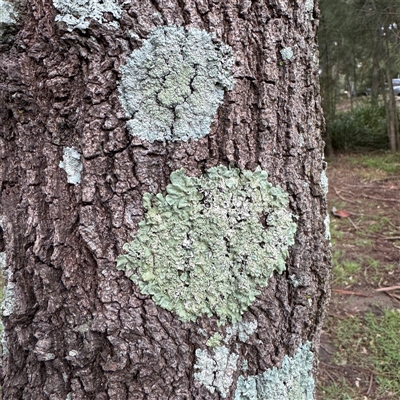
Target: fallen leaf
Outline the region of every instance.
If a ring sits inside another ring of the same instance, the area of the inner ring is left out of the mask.
[[[332,207],[332,211],[331,209],[333,215],[340,218],[346,218],[350,217],[351,214],[349,212],[342,210],[338,210],[334,207]]]

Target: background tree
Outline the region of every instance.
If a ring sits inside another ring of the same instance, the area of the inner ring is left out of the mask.
[[[378,108],[378,96],[381,95],[386,111],[387,130],[391,151],[397,151],[399,147],[398,138],[398,118],[395,98],[391,88],[391,81],[399,74],[399,64],[398,17],[400,10],[398,2],[394,0],[378,0],[340,1],[332,2],[321,0],[321,6],[323,17],[319,38],[321,51],[321,82],[329,135],[330,122],[335,120],[336,103],[341,89],[346,88],[353,108],[353,99],[356,95],[365,94],[370,90],[372,107]]]
[[[318,11],[314,2],[185,0],[93,1],[28,0],[6,5],[0,52],[1,109],[1,221],[5,251],[1,258],[6,277],[3,310],[3,399],[215,399],[312,398],[319,335],[328,296],[329,260],[326,201],[326,177],[323,171],[320,106],[315,35]]]

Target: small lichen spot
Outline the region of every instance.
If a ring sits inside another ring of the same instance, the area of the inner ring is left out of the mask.
[[[217,332],[206,342],[206,345],[209,347],[216,347],[220,346],[222,340],[222,336]]]
[[[330,225],[330,217],[328,212],[324,221],[325,229],[325,235],[326,239],[330,241],[331,240]]]
[[[15,283],[13,280],[13,275],[11,271],[6,264],[6,252],[0,252],[0,266],[2,271],[3,277],[7,284],[4,287],[3,292],[2,311],[2,315],[8,317],[12,315],[14,311],[15,305]]]
[[[320,181],[320,185],[322,190],[325,195],[328,193],[329,187],[328,182],[328,178],[325,170],[322,170],[321,175]]]
[[[7,340],[6,338],[4,326],[2,321],[0,319],[0,325],[1,339],[1,343],[2,355],[3,357],[7,355],[9,353],[7,345]],[[2,366],[3,362],[2,358],[0,356],[0,366]]]
[[[177,314],[181,321],[195,321],[200,315],[217,316],[221,325],[228,320],[235,322],[240,320],[243,313],[255,300],[261,288],[267,286],[269,277],[276,271],[280,274],[285,268],[285,260],[288,254],[288,247],[293,244],[296,226],[288,209],[288,196],[281,188],[272,186],[267,179],[267,173],[258,169],[254,172],[228,168],[222,166],[209,169],[199,178],[186,176],[182,169],[171,173],[171,184],[166,187],[166,194],[144,194],[143,199],[145,216],[133,241],[124,246],[125,254],[117,259],[117,268],[125,270],[128,276],[139,285],[141,293],[151,295],[156,304]]]
[[[294,274],[289,276],[290,282],[294,288],[296,288],[302,284],[302,279],[300,278],[299,280]]]
[[[81,179],[81,173],[83,168],[81,160],[81,154],[72,147],[66,147],[63,151],[63,161],[59,163],[59,167],[65,170],[67,177],[67,182],[76,185],[80,183]]]
[[[243,360],[242,363],[241,367],[242,371],[247,372],[248,368],[248,362],[247,360]]]
[[[249,337],[253,335],[256,330],[258,326],[257,320],[253,320],[251,321],[241,321],[234,324],[226,328],[226,336],[224,340],[225,343],[228,343],[232,337],[236,336],[244,344],[249,338]]]
[[[183,27],[165,26],[156,28],[144,42],[141,48],[132,52],[125,65],[121,67],[122,78],[119,87],[121,102],[129,119],[127,126],[130,134],[151,142],[158,141],[186,141],[203,137],[209,133],[211,122],[219,106],[223,100],[225,90],[233,88],[234,82],[231,70],[234,62],[231,48],[214,39],[208,32],[196,29],[185,30]]]
[[[314,8],[314,0],[306,0],[305,3],[305,11],[309,13],[313,12]]]
[[[285,47],[287,48],[283,48],[280,52],[283,60],[290,60],[293,56],[294,55],[293,51],[291,47]]]

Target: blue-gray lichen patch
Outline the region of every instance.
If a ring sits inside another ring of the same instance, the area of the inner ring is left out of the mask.
[[[181,27],[165,26],[154,29],[141,48],[132,52],[125,65],[120,68],[122,76],[119,88],[121,102],[129,119],[127,126],[130,134],[151,142],[158,141],[186,141],[203,137],[209,133],[211,123],[219,105],[223,102],[224,90],[233,88],[234,82],[231,71],[234,61],[230,46],[221,43],[206,31],[195,29],[186,30]]]
[[[67,182],[76,185],[80,183],[81,179],[81,173],[83,168],[81,160],[81,156],[79,152],[72,147],[65,147],[63,151],[63,161],[59,163],[59,167],[65,170],[67,177]]]
[[[305,11],[309,13],[313,12],[314,8],[314,0],[306,0],[305,5]]]
[[[267,173],[259,168],[255,171],[232,169],[220,166],[208,169],[201,177],[188,177],[182,169],[172,173],[165,194],[144,194],[143,199],[145,216],[133,241],[124,246],[125,253],[117,259],[117,268],[125,270],[127,275],[138,284],[142,293],[151,295],[156,304],[177,314],[181,321],[195,321],[200,315],[217,316],[220,323],[239,321],[243,313],[255,300],[261,288],[267,286],[268,280],[275,270],[281,273],[284,269],[289,246],[293,244],[296,225],[288,208],[288,195],[279,187],[272,186],[267,179]]]
[[[14,8],[13,4],[8,1],[0,0],[0,43],[8,43],[11,37],[12,30],[16,22],[18,15]]]
[[[196,355],[196,361],[194,368],[197,372],[194,373],[194,379],[202,384],[213,394],[216,390],[220,393],[223,398],[227,397],[230,388],[233,382],[233,376],[237,368],[238,355],[234,353],[230,353],[229,349],[223,346],[216,348],[211,354],[206,350],[197,349],[195,353]]]
[[[3,277],[7,283],[6,284],[3,289],[2,315],[7,317],[12,315],[14,311],[15,303],[15,284],[13,281],[13,276],[11,270],[7,268],[6,261],[6,252],[0,252],[0,267],[3,273]]]
[[[287,48],[283,48],[280,52],[283,60],[290,60],[293,56],[294,55],[293,51],[291,47],[285,47]]]
[[[329,189],[328,178],[325,170],[322,170],[321,175],[320,181],[320,185],[322,190],[325,195],[327,194]]]
[[[328,212],[324,220],[325,230],[325,235],[326,239],[330,241],[331,240],[330,225],[330,217]]]
[[[111,13],[115,19],[120,19],[122,10],[118,3],[114,0],[53,0],[53,6],[61,13],[56,16],[56,21],[60,21],[66,23],[69,31],[75,29],[79,29],[83,30],[89,27],[90,19],[96,20],[101,23],[104,23],[109,26],[119,27],[119,24],[115,21],[108,21],[105,17],[105,13]]]
[[[257,320],[250,321],[241,321],[234,324],[226,328],[226,336],[224,340],[225,343],[228,343],[233,336],[237,336],[240,341],[244,343],[248,340],[249,337],[253,335],[256,330],[258,326]]]
[[[310,350],[310,342],[305,342],[307,343],[301,346],[293,357],[285,356],[281,368],[273,368],[268,370],[262,374],[248,377],[247,379],[242,376],[239,377],[237,384],[234,400],[313,400],[314,396],[314,380],[312,374],[313,358],[313,354]]]

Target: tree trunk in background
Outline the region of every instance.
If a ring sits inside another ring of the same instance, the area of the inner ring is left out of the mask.
[[[372,76],[371,97],[371,103],[376,106],[378,105],[379,96],[381,84],[381,73],[379,65],[379,56],[377,51],[374,51],[373,56],[373,65]]]
[[[117,29],[92,20],[88,29],[67,31],[64,25],[55,22],[56,12],[51,0],[26,0],[20,11],[18,30],[12,42],[0,44],[1,128],[0,144],[1,224],[4,233],[6,290],[3,349],[3,399],[155,399],[234,399],[239,377],[258,376],[276,365],[279,369],[285,357],[294,357],[300,346],[309,340],[312,352],[317,353],[323,316],[327,302],[330,259],[325,223],[327,214],[323,168],[323,144],[320,133],[323,122],[319,94],[316,41],[317,8],[310,9],[310,1],[257,0],[253,1],[183,0],[133,0],[124,5]],[[233,369],[227,390],[212,390],[195,377],[196,349],[212,353],[205,341],[217,332],[226,337],[229,325],[219,326],[215,317],[199,317],[196,322],[181,322],[176,315],[158,306],[116,267],[116,260],[144,217],[142,197],[145,192],[156,194],[164,191],[169,182],[170,173],[183,167],[189,176],[200,176],[206,169],[221,165],[254,171],[258,167],[268,172],[268,180],[288,193],[290,210],[297,224],[295,243],[290,249],[284,274],[275,273],[243,316],[244,321],[257,320],[257,328],[244,344],[239,339],[224,342],[230,353],[239,356]],[[119,69],[155,28],[161,24],[206,30],[233,48],[235,87],[227,93],[215,117],[208,135],[198,140],[151,143],[129,135],[118,91]],[[76,149],[82,156],[82,178],[79,184],[68,183],[65,172],[59,165],[66,147]],[[284,57],[280,50],[293,50],[293,57]]]
[[[386,69],[386,77],[388,84],[388,93],[387,100],[385,95],[386,116],[388,133],[390,144],[390,148],[392,152],[396,152],[399,148],[398,142],[399,128],[397,108],[396,101],[394,94],[391,76],[389,71]]]
[[[322,99],[322,103],[325,115],[326,121],[334,120],[336,111],[336,85],[338,77],[335,71],[335,64],[331,60],[331,52],[328,45],[325,43],[325,48],[323,53],[325,58],[325,63],[324,63],[326,67],[322,70],[321,77],[325,90],[325,92]],[[325,152],[328,157],[332,157],[334,154],[332,142],[332,136],[328,127],[328,122],[323,130],[324,134],[325,146]]]

